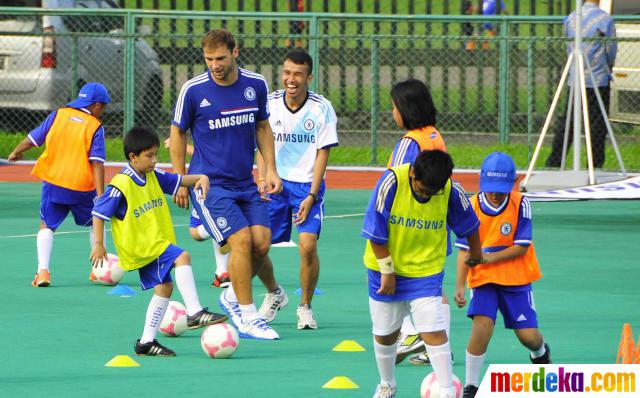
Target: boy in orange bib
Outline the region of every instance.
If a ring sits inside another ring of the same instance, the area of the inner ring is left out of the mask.
[[[466,351],[466,378],[463,398],[475,397],[480,381],[480,374],[488,344],[491,339],[498,309],[503,316],[505,327],[513,330],[522,344],[530,350],[530,361],[535,364],[551,363],[549,346],[545,342],[539,330],[531,283],[539,279],[541,275],[532,240],[531,206],[527,198],[512,190],[516,177],[515,164],[509,155],[497,151],[484,158],[480,178],[480,192],[471,198],[471,204],[480,221],[479,235],[483,253],[483,260],[477,264],[467,262],[469,246],[464,238],[456,239],[456,245],[459,249],[455,301],[460,309],[466,304],[465,293],[465,280],[472,293],[467,314],[472,320],[472,331]]]

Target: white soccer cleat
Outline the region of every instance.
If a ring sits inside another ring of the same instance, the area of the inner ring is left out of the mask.
[[[229,290],[223,290],[219,298],[219,303],[224,312],[227,314],[237,329],[238,329],[242,323],[241,318],[241,313],[240,308],[238,302],[230,301],[226,298],[226,292]]]
[[[270,292],[266,294],[262,304],[260,307],[259,312],[264,318],[266,322],[270,322],[274,320],[278,311],[284,308],[288,303],[288,297],[286,293],[282,287],[278,285],[279,292],[274,293]]]
[[[310,306],[306,305],[298,306],[296,313],[297,315],[297,329],[316,329],[318,328],[316,320],[314,319],[313,312]]]
[[[395,398],[397,390],[397,388],[396,387],[392,387],[387,383],[381,383],[376,386],[376,389],[374,393],[373,398]]]
[[[250,320],[242,320],[241,324],[237,327],[239,334],[241,338],[249,339],[264,340],[275,340],[279,339],[278,333],[269,326],[265,319],[260,317]]]

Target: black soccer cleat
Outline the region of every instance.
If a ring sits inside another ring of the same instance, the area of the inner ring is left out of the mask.
[[[542,356],[538,358],[532,358],[530,357],[531,362],[534,364],[551,364],[552,362],[550,356],[550,349],[547,343],[544,343],[545,350],[545,354]]]
[[[140,343],[140,339],[137,339],[134,348],[135,353],[139,356],[166,356],[164,357],[176,356],[174,351],[162,345],[155,339],[153,341],[142,344]]]
[[[478,390],[478,387],[473,385],[468,385],[464,387],[463,392],[462,398],[474,398]]]
[[[192,329],[190,330],[201,328],[205,326],[220,323],[225,321],[229,318],[223,314],[213,313],[208,311],[206,307],[199,312],[192,316],[187,316],[187,323],[188,329]]]

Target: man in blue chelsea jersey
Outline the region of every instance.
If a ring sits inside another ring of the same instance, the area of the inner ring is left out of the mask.
[[[181,188],[174,197],[176,205],[188,208],[190,198],[208,233],[218,242],[227,241],[232,248],[228,266],[232,285],[220,295],[220,305],[229,314],[241,337],[266,340],[279,339],[278,335],[268,324],[253,303],[251,281],[255,273],[260,273],[270,246],[271,234],[267,204],[261,200],[253,179],[252,170],[256,145],[266,163],[265,180],[269,194],[282,191],[282,183],[276,171],[273,135],[268,121],[269,113],[267,101],[268,87],[262,75],[239,68],[237,64],[238,49],[231,33],[223,29],[209,31],[202,39],[203,56],[208,70],[186,82],[181,89],[175,108],[170,135],[170,151],[174,172],[185,174],[186,131],[191,130],[194,152],[188,174],[206,174],[210,179],[212,188],[205,200],[199,202],[195,193]]]

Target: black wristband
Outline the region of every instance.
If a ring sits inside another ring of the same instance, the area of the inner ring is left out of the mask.
[[[317,202],[318,198],[318,194],[316,193],[311,192],[307,195],[313,198],[314,204]]]

